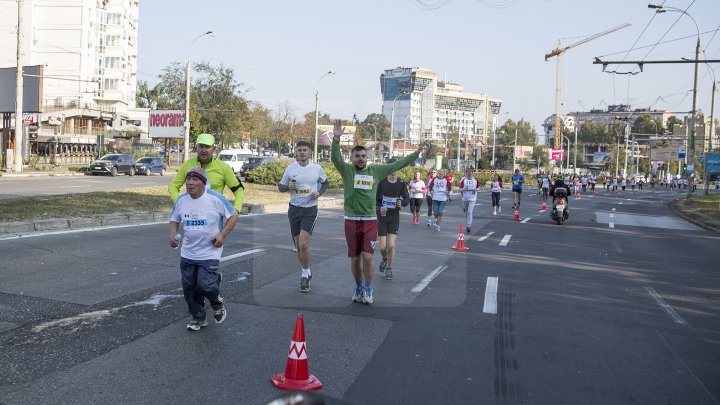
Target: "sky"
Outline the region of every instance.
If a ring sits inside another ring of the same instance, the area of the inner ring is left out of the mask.
[[[629,104],[634,108],[668,109],[680,115],[692,110],[694,64],[646,64],[640,74],[637,65],[609,65],[607,71],[632,72],[637,74],[611,74],[602,72],[602,66],[591,64],[596,56],[606,61],[665,60],[693,59],[699,29],[703,59],[720,59],[720,0],[658,0],[654,3],[685,10],[698,24],[685,14],[671,11],[659,14],[648,8],[649,0],[390,0],[285,0],[241,1],[141,0],[140,9],[138,79],[155,84],[163,68],[172,62],[205,61],[234,68],[237,81],[246,84],[247,98],[275,111],[282,104],[290,103],[297,118],[315,110],[315,92],[319,94],[319,111],[334,118],[351,119],[354,113],[361,121],[370,113],[381,113],[380,73],[399,66],[432,68],[441,80],[463,85],[466,92],[503,99],[500,122],[526,120],[541,134],[543,121],[555,111],[556,58],[545,61],[543,56],[556,48],[559,40],[565,46],[628,22],[632,25],[565,51],[562,66],[562,112],[583,111],[615,104]],[[710,115],[713,72],[720,81],[720,64],[700,64],[697,108]],[[191,46],[193,39],[211,29],[216,37],[203,37]],[[318,82],[329,69],[336,73]]]

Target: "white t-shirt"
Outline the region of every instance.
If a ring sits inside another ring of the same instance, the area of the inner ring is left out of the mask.
[[[542,180],[542,188],[549,188],[549,179],[548,177],[544,177]]]
[[[478,182],[476,178],[468,179],[470,178],[462,177],[459,188],[462,194],[463,201],[475,201],[477,197]]]
[[[447,190],[448,181],[444,178],[441,179],[436,177],[433,181],[432,190],[433,190],[432,195],[432,199],[436,201],[448,201]]]
[[[409,186],[410,198],[424,198],[423,193],[423,189],[427,188],[426,187],[425,182],[422,180],[415,181],[414,179],[410,181]]]
[[[212,190],[206,189],[202,196],[196,199],[192,198],[187,192],[180,195],[175,203],[169,220],[182,225],[184,237],[182,241],[181,256],[192,260],[220,260],[223,248],[215,248],[210,240],[222,230],[225,220],[231,217],[236,210],[225,197]]]
[[[493,180],[492,183],[492,192],[500,193],[502,190],[501,185],[500,187],[500,182],[496,180]]]
[[[296,181],[297,190],[290,190],[291,195],[290,204],[299,207],[310,207],[318,205],[318,200],[311,197],[311,193],[317,192],[319,188],[319,184],[325,181],[327,177],[323,169],[319,164],[313,163],[309,163],[302,167],[298,162],[294,162],[287,167],[281,180],[280,183],[287,186],[292,180]]]

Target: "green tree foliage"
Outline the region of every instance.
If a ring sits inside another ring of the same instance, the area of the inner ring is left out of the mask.
[[[578,131],[578,143],[582,144],[597,145],[609,145],[615,143],[615,137],[613,134],[609,133],[606,125],[600,123],[590,122],[586,122]]]
[[[376,137],[377,141],[385,141],[389,140],[390,124],[384,114],[371,113],[359,125],[358,131],[363,139],[370,140]]]
[[[631,133],[638,134],[662,134],[663,129],[661,120],[654,120],[650,115],[646,114],[637,118],[633,124],[631,128]]]
[[[667,121],[667,129],[668,133],[672,134],[675,125],[682,125],[683,123],[684,122],[675,116],[671,116]]]
[[[496,168],[508,167],[512,167],[514,155],[515,138],[517,130],[517,145],[526,146],[536,145],[537,133],[530,123],[522,119],[517,122],[509,119],[496,131],[495,148]],[[488,149],[489,153],[492,154],[492,149]]]

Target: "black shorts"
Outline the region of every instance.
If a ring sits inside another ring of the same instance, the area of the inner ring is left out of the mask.
[[[378,231],[378,236],[386,236],[389,234],[393,234],[397,235],[399,230],[400,221],[400,217],[399,213],[395,214],[389,214],[385,216],[378,215],[377,227]]]
[[[298,236],[302,229],[312,235],[318,212],[317,206],[307,207],[300,207],[292,205],[289,205],[288,214],[292,236]]]
[[[522,193],[522,189],[512,189],[512,192],[520,194]]]

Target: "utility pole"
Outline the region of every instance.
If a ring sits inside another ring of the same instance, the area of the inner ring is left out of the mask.
[[[18,15],[17,38],[17,53],[16,92],[15,127],[15,132],[14,169],[15,173],[21,173],[23,165],[23,138],[24,134],[23,125],[23,67],[24,37],[23,33],[24,25],[23,15],[24,13],[24,0],[18,0]]]
[[[516,167],[517,153],[517,144],[518,130],[516,125],[515,132],[514,148],[513,157],[513,171],[514,171]]]
[[[628,154],[627,152],[629,139],[631,130],[629,121],[630,120],[626,121],[626,127],[625,142],[624,155],[625,159],[624,160],[624,168],[623,177],[627,179],[627,172]]]
[[[712,140],[715,131],[714,126],[714,103],[716,88],[716,82],[713,76],[713,84],[711,96],[711,101],[710,124],[710,131],[708,144],[707,151],[705,158],[704,181],[704,195],[707,196],[709,187],[708,181],[707,164],[707,154],[712,153],[713,151],[712,144]]]
[[[577,169],[577,141],[578,131],[578,127],[579,126],[575,125],[575,129],[574,150],[574,159],[573,168],[574,166],[573,172],[574,174],[578,174]]]

